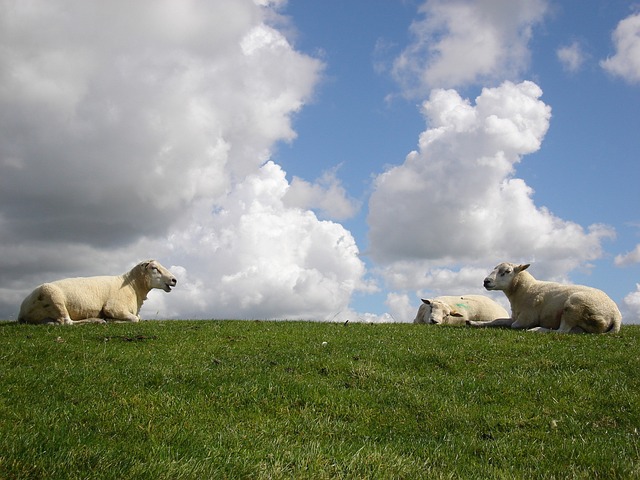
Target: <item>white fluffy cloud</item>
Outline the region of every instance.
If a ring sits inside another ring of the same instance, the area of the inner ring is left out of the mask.
[[[311,211],[284,206],[283,200],[289,187],[283,170],[272,162],[267,162],[259,171],[234,187],[232,192],[221,199],[213,215],[201,212],[182,229],[178,229],[170,235],[167,255],[175,261],[190,265],[188,269],[182,267],[174,268],[180,286],[169,295],[157,295],[144,308],[151,312],[158,310],[172,316],[199,318],[214,316],[218,318],[296,318],[328,320],[347,307],[353,292],[363,288],[364,263],[358,258],[358,249],[351,234],[340,225],[329,221],[319,221]]]
[[[534,205],[532,189],[521,179],[514,177],[515,166],[526,155],[538,150],[549,125],[551,110],[540,98],[542,90],[533,82],[505,83],[496,88],[484,89],[473,105],[453,90],[435,90],[422,107],[429,127],[420,135],[419,149],[410,153],[403,164],[389,169],[378,177],[369,203],[370,253],[383,267],[382,272],[390,286],[397,289],[421,289],[442,293],[450,289],[479,291],[487,268],[500,261],[535,260],[540,278],[562,278],[571,270],[601,256],[601,241],[613,235],[612,229],[601,225],[592,225],[586,229],[575,223],[560,219],[547,209]]]
[[[566,71],[574,73],[580,70],[585,60],[585,55],[579,42],[575,41],[570,44],[559,48],[556,53],[559,60]]]
[[[630,83],[640,83],[640,12],[626,18],[620,21],[612,35],[616,50],[614,56],[602,61],[601,66],[607,71],[613,75],[618,76]]]
[[[628,294],[623,300],[623,304],[621,310],[623,317],[624,323],[640,323],[640,284],[636,284],[636,291]]]
[[[640,244],[638,244],[633,250],[623,255],[617,255],[614,260],[615,265],[620,266],[626,266],[637,263],[640,263]]]
[[[543,19],[547,8],[546,0],[427,0],[420,9],[425,18],[412,24],[413,41],[396,60],[393,67],[393,73],[408,95],[416,95],[438,87],[450,88],[515,77],[525,69],[529,62],[528,43],[532,34],[532,27]]]
[[[0,318],[14,318],[22,296],[39,282],[73,275],[120,274],[143,258],[156,257],[179,277],[179,286],[171,295],[153,291],[142,317],[326,318],[347,306],[351,293],[360,286],[364,269],[351,234],[338,224],[320,220],[310,211],[282,203],[289,186],[281,169],[268,161],[275,143],[295,138],[290,118],[311,96],[323,67],[319,61],[298,53],[271,23],[278,15],[272,7],[282,1],[225,0],[202,3],[182,0],[87,2],[69,0],[14,2],[0,0],[0,282]],[[345,197],[338,181],[329,179],[319,205],[334,215],[348,215],[349,205],[338,205]]]
[[[386,304],[389,309],[390,315],[395,321],[406,322],[412,321],[415,317],[416,314],[415,299],[411,299],[406,293],[391,292],[387,295]]]
[[[314,184],[298,177],[294,177],[284,199],[286,205],[299,208],[308,209],[317,209],[323,217],[338,220],[345,220],[354,217],[361,205],[354,199],[349,197],[346,191],[337,177],[337,169],[333,169],[324,173]]]

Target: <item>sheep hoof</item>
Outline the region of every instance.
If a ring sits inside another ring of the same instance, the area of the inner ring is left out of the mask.
[[[546,333],[550,331],[550,329],[538,326],[539,327],[534,327],[527,330],[527,331],[532,332],[542,333]]]

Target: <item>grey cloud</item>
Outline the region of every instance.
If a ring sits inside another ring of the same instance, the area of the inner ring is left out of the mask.
[[[267,24],[278,13],[251,0],[204,2],[80,2],[69,0],[0,3],[0,269],[0,318],[16,310],[15,299],[38,283],[67,276],[122,273],[139,259],[155,257],[182,270],[193,286],[214,282],[211,272],[197,268],[209,252],[201,248],[213,233],[202,229],[227,193],[266,162],[275,143],[295,138],[290,117],[311,97],[323,64],[294,50],[283,35]],[[213,299],[207,299],[203,308],[210,311]],[[191,245],[176,245],[177,238]],[[180,235],[191,231],[190,239]]]

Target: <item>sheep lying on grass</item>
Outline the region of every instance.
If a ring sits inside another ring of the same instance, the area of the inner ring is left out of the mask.
[[[442,296],[431,299],[423,299],[413,323],[419,323],[453,325],[465,325],[467,321],[490,321],[502,318],[508,318],[509,315],[505,309],[490,298],[480,295],[466,295],[462,296]]]
[[[508,263],[501,263],[484,279],[484,285],[487,290],[502,290],[510,302],[512,314],[510,319],[500,319],[490,323],[466,322],[472,326],[509,326],[516,329],[526,329],[542,332],[556,331],[566,333],[619,333],[621,322],[621,314],[615,302],[599,289],[578,285],[565,285],[553,282],[539,281],[525,271],[530,264],[519,265]]]
[[[176,278],[156,260],[149,260],[140,263],[123,275],[70,278],[40,285],[23,300],[18,318],[19,323],[51,323],[62,324],[103,323],[107,321],[121,321],[136,322],[140,320],[138,313],[149,291],[155,287],[170,292],[177,282]]]

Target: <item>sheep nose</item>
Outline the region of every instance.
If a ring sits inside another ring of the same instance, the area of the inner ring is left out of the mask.
[[[176,278],[172,278],[171,281],[171,285],[174,286],[177,284],[177,280]]]
[[[485,286],[483,287],[486,287],[490,285],[490,280],[488,279],[484,279],[483,285]]]

